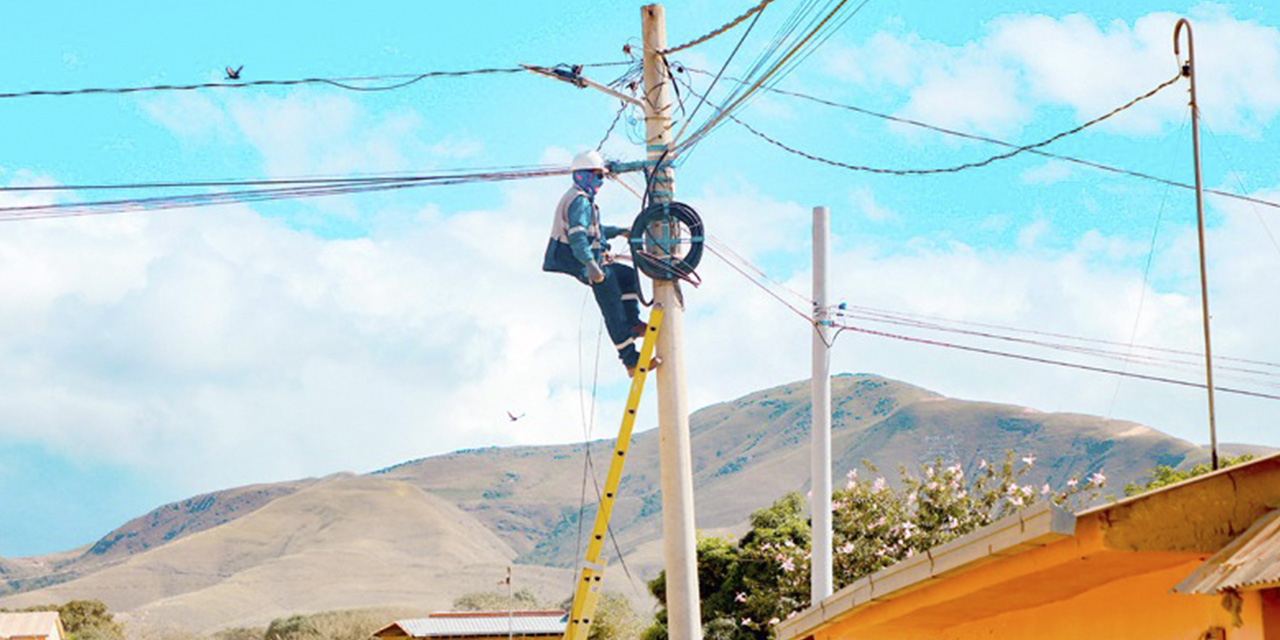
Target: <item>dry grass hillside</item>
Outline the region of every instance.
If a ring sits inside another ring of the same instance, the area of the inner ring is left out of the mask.
[[[100,598],[135,622],[179,625],[194,631],[206,631],[231,624],[256,626],[290,613],[375,605],[398,605],[447,609],[455,591],[491,590],[516,552],[474,518],[447,501],[402,482],[383,478],[343,475],[324,479],[220,527],[192,534],[67,583],[6,598],[5,607],[89,597]],[[563,583],[570,578],[558,571],[533,568],[521,572],[521,579],[545,588],[544,582]]]
[[[0,599],[0,607],[88,596],[102,599],[132,620],[204,631],[222,627],[261,624],[281,615],[366,606],[406,606],[424,609],[443,608],[463,592],[494,590],[508,563],[515,563],[517,582],[553,602],[569,595],[581,528],[589,528],[594,508],[578,509],[586,444],[539,447],[485,448],[415,460],[365,476],[342,476],[228,490],[165,506],[120,527],[87,551],[40,559],[0,560],[0,569],[39,589]],[[907,384],[865,374],[834,378],[833,450],[837,475],[867,459],[893,478],[897,467],[940,458],[973,468],[1010,450],[1038,455],[1030,479],[1060,486],[1069,479],[1104,469],[1116,491],[1157,464],[1188,465],[1207,460],[1205,449],[1141,425],[1080,415],[1043,413],[1022,407],[953,399]],[[809,387],[807,381],[769,389],[700,410],[691,417],[698,528],[708,535],[741,532],[750,513],[792,490],[805,491],[809,472]],[[612,525],[627,571],[614,556],[604,585],[647,605],[642,581],[661,569],[657,433],[651,430],[635,434]],[[613,442],[601,440],[590,445],[597,472],[603,478]]]

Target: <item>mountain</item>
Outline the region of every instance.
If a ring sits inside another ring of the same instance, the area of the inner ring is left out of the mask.
[[[594,516],[592,484],[586,486],[588,506],[580,512],[584,456],[589,448],[596,473],[602,481],[613,443],[607,440],[569,445],[475,449],[415,460],[362,476],[345,475],[231,489],[160,507],[106,535],[89,549],[45,558],[0,560],[0,572],[19,593],[0,600],[3,607],[80,597],[99,597],[132,620],[205,631],[231,625],[260,624],[284,614],[354,606],[401,605],[439,610],[463,592],[495,589],[508,564],[516,564],[516,582],[556,601],[569,595],[580,535]],[[869,460],[890,478],[898,468],[940,458],[973,469],[1010,451],[1037,454],[1030,480],[1057,485],[1102,469],[1117,489],[1157,464],[1188,465],[1208,460],[1207,450],[1139,424],[1076,414],[1044,413],[1023,407],[952,399],[915,386],[870,375],[844,375],[833,378],[833,460],[838,475]],[[769,389],[697,411],[691,418],[697,522],[704,534],[741,533],[750,513],[792,490],[806,490],[809,471],[809,384],[805,381]],[[661,522],[656,430],[635,434],[611,526],[623,563],[613,556],[605,587],[645,602],[643,581],[661,570]],[[1264,448],[1224,449],[1236,453]]]

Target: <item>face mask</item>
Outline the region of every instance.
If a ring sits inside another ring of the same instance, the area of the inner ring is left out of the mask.
[[[573,177],[575,184],[580,188],[593,194],[603,185],[603,174],[593,171],[581,170],[574,172]]]

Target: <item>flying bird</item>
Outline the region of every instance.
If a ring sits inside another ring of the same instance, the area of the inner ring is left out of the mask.
[[[226,79],[231,80],[239,80],[241,71],[243,69],[243,65],[233,70],[230,66],[225,68],[226,75]]]
[[[509,411],[507,411],[507,414],[510,420],[510,421],[514,422],[524,417],[526,413],[522,413],[518,416],[513,414]]]

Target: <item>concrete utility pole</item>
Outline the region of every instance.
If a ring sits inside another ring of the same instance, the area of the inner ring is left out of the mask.
[[[833,536],[832,507],[831,391],[829,350],[831,326],[827,295],[829,216],[828,207],[820,206],[813,209],[812,256],[814,316],[814,332],[812,338],[812,366],[811,389],[812,393],[811,422],[812,455],[811,478],[812,548],[811,553],[811,604],[815,606],[833,592]]]
[[[683,334],[683,310],[676,282],[654,280],[654,300],[664,311],[664,318],[657,345],[657,352],[662,362],[656,371],[658,387],[661,485],[663,504],[663,542],[666,576],[666,601],[668,613],[668,635],[671,640],[701,640],[701,621],[697,566],[689,416],[682,348]],[[666,162],[672,136],[670,119],[672,110],[670,81],[660,52],[667,49],[664,6],[653,4],[642,7],[644,105],[646,124],[647,158],[664,163],[654,166],[650,202],[656,204],[673,201],[674,193],[674,172]],[[678,233],[678,225],[663,225],[665,233]]]
[[[1184,17],[1176,23],[1174,35],[1174,45],[1175,57],[1180,54],[1179,43],[1181,32],[1185,26],[1187,37],[1187,61],[1181,68],[1182,74],[1189,78],[1189,85],[1192,132],[1199,253],[1199,264],[1202,301],[1202,316],[1205,350],[1205,366],[1211,446],[1211,468],[1216,471],[1220,465],[1216,428],[1210,332],[1210,317],[1208,296],[1202,187],[1198,125],[1199,113],[1196,92],[1196,72],[1191,24]]]

